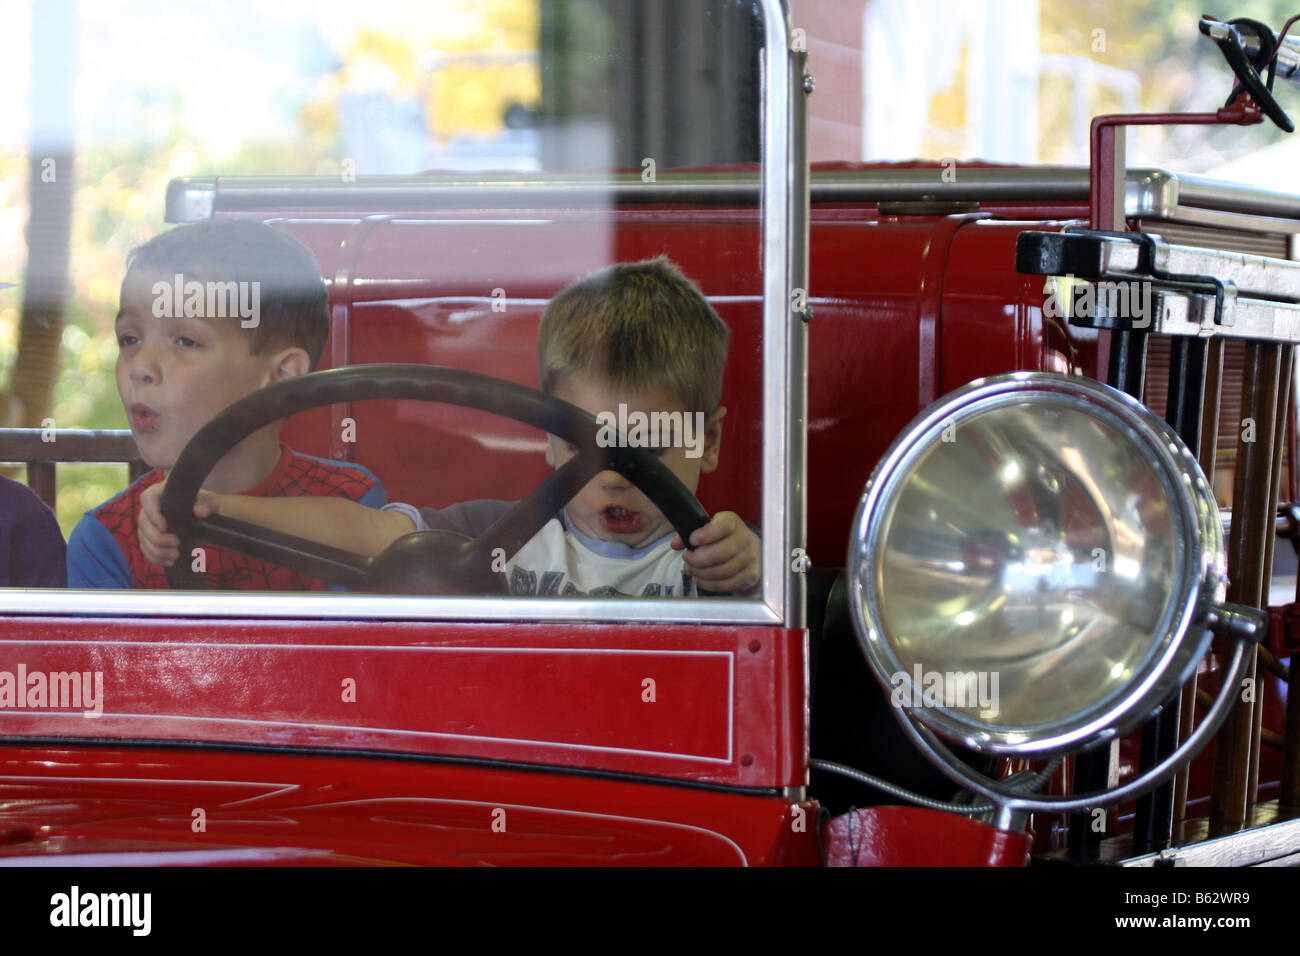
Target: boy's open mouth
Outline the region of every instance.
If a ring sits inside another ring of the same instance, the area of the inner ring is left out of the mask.
[[[131,427],[133,431],[151,431],[156,427],[159,417],[158,413],[149,407],[140,403],[131,404],[129,411]]]
[[[610,506],[603,509],[599,514],[601,523],[605,529],[611,532],[624,534],[637,532],[641,523],[641,517],[638,513],[619,506]]]

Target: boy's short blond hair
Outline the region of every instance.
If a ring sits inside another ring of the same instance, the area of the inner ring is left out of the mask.
[[[574,282],[559,292],[546,307],[538,334],[541,391],[553,393],[564,374],[575,373],[601,378],[612,387],[633,389],[666,388],[682,402],[686,411],[710,413],[719,406],[730,331],[696,285],[663,256],[639,262],[615,264]]]

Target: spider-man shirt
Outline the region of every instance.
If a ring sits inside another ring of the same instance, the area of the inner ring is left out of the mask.
[[[139,546],[137,527],[141,493],[166,477],[160,469],[141,476],[122,493],[82,516],[67,545],[68,585],[74,588],[169,588],[163,567],[148,563]],[[243,494],[266,497],[285,496],[316,496],[343,497],[377,509],[386,502],[386,493],[379,481],[368,469],[353,463],[334,462],[298,453],[281,444],[282,455],[269,477]],[[290,591],[324,590],[326,582],[207,544],[204,548],[205,571],[208,587],[222,589]]]

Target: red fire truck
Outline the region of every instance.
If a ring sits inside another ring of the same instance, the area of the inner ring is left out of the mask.
[[[102,677],[102,709],[0,707],[0,861],[98,864],[419,864],[1027,865],[1047,862],[1270,864],[1300,860],[1300,706],[1289,690],[1296,606],[1269,597],[1271,571],[1299,539],[1293,343],[1300,341],[1300,197],[1124,164],[1123,132],[1129,125],[1290,123],[1270,91],[1300,69],[1300,46],[1253,22],[1201,22],[1238,84],[1227,107],[1204,114],[1098,117],[1090,169],[962,165],[814,164],[805,157],[812,71],[778,0],[757,3],[760,164],[621,173],[173,179],[166,196],[169,222],[251,217],[289,232],[315,253],[330,292],[331,334],[322,369],[231,405],[192,440],[172,471],[163,510],[190,546],[224,546],[333,582],[344,590],[312,593],[201,592],[181,566],[168,591],[0,591],[0,671]],[[545,432],[595,451],[597,423],[535,389],[537,324],[546,301],[575,277],[610,263],[667,256],[696,281],[730,329],[725,456],[695,497],[635,447],[579,456],[588,472],[553,475],[542,458]],[[498,549],[528,540],[576,485],[601,468],[618,471],[686,532],[724,508],[761,529],[761,592],[756,597],[652,598],[484,594],[474,572]],[[194,519],[191,504],[213,464],[252,430],[291,414],[283,439],[295,449],[329,459],[363,462],[395,500],[439,507],[480,497],[519,503],[481,540],[403,539],[391,554],[367,560],[218,516]],[[34,486],[50,494],[57,462],[135,457],[127,436],[3,434],[5,460],[27,462]]]

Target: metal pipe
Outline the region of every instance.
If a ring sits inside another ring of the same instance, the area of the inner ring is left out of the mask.
[[[1287,419],[1286,411],[1290,400],[1294,361],[1294,345],[1283,345],[1280,350],[1279,367],[1279,377],[1274,426],[1270,448],[1272,471],[1269,500],[1270,514],[1276,516],[1281,494],[1281,468],[1284,456]],[[1264,568],[1266,577],[1263,593],[1264,602],[1267,603],[1273,563],[1276,521],[1275,517],[1270,532],[1265,535],[1265,553]]]
[[[685,172],[659,170],[655,186],[648,190],[639,173],[567,173],[559,171],[475,174],[441,173],[404,176],[361,176],[346,184],[337,177],[183,177],[169,181],[165,203],[165,222],[189,222],[213,218],[214,213],[262,209],[420,209],[640,205],[657,205],[673,203],[755,205],[759,204],[759,175],[753,171]],[[813,171],[810,192],[813,203],[871,204],[921,201],[1076,205],[1089,201],[1089,170],[1081,167],[1041,167],[966,169],[952,182],[942,181],[940,166],[924,168]],[[1285,219],[1300,219],[1300,199],[1293,194],[1149,168],[1129,169],[1125,186],[1127,216],[1168,219],[1192,209]]]
[[[1123,230],[1126,225],[1123,206],[1124,178],[1123,126],[1099,124],[1094,120],[1091,171],[1091,219],[1093,228],[1103,230]],[[1148,337],[1141,331],[1118,330],[1109,337],[1108,384],[1142,401]],[[1081,753],[1076,757],[1073,784],[1074,792],[1095,792],[1111,786],[1115,747],[1105,746]],[[1069,821],[1069,844],[1071,852],[1078,859],[1095,859],[1100,853],[1101,834],[1095,832],[1087,814],[1075,814]]]
[[[1294,367],[1294,346],[1284,345],[1280,350],[1275,420],[1269,452],[1272,458],[1271,484],[1268,500],[1271,515],[1276,513],[1281,491],[1281,468],[1285,443],[1285,432],[1288,420],[1287,410],[1290,399]],[[1261,648],[1257,648],[1257,656],[1255,698],[1253,702],[1251,750],[1247,788],[1247,813],[1253,808],[1258,798],[1259,772],[1263,723],[1263,708],[1266,680],[1258,662]],[[1267,606],[1271,582],[1276,534],[1266,533],[1261,606]]]
[[[1199,447],[1207,360],[1207,343],[1202,339],[1176,339],[1171,341],[1166,409],[1166,420],[1189,447]],[[1176,782],[1171,779],[1137,800],[1134,828],[1134,849],[1138,854],[1169,847],[1172,837]],[[1181,724],[1182,691],[1172,695],[1157,715],[1144,726],[1141,741],[1139,773],[1159,762],[1177,749]]]
[[[1257,650],[1260,666],[1275,676],[1284,683],[1289,681],[1289,666],[1280,662],[1265,646],[1261,645]]]
[[[1266,572],[1264,561],[1267,539],[1272,536],[1275,507],[1269,499],[1273,475],[1272,449],[1260,448],[1259,436],[1270,440],[1274,436],[1282,347],[1271,343],[1249,342],[1246,347],[1246,362],[1241,407],[1247,416],[1240,424],[1233,499],[1234,524],[1229,537],[1229,602],[1261,607]],[[1211,808],[1211,830],[1215,834],[1234,831],[1245,823],[1248,805],[1252,802],[1248,789],[1255,724],[1253,700],[1241,700],[1239,694],[1216,740]],[[1253,688],[1252,698],[1258,698],[1255,676],[1256,656],[1252,647],[1242,673],[1243,687]]]
[[[1207,346],[1205,381],[1202,396],[1202,423],[1198,446],[1198,463],[1212,484],[1216,466],[1221,390],[1224,359],[1224,343],[1222,339],[1211,339]],[[1194,730],[1196,721],[1197,674],[1193,673],[1183,688],[1179,724],[1179,744],[1184,743]],[[1179,771],[1175,780],[1173,818],[1175,825],[1186,818],[1186,804],[1190,770],[1190,765]]]
[[[1283,747],[1283,757],[1280,775],[1279,810],[1289,814],[1300,813],[1300,665],[1300,653],[1291,655],[1287,689],[1287,701]],[[1297,574],[1296,599],[1300,603],[1300,574]],[[1293,473],[1297,466],[1294,455],[1292,461]],[[1296,404],[1300,404],[1300,393],[1296,393]]]
[[[1264,727],[1261,732],[1261,745],[1280,751],[1284,750],[1283,735],[1272,731]],[[1211,706],[1213,699],[1209,693],[1200,688],[1197,692],[1196,702],[1198,706],[1207,707]],[[1262,651],[1262,644],[1256,647]]]
[[[1248,819],[1253,812],[1258,800],[1259,770],[1262,730],[1263,701],[1265,690],[1265,683],[1257,662],[1254,700],[1252,701],[1249,761],[1247,766],[1245,811]]]
[[[1140,331],[1121,330],[1112,333],[1108,384],[1129,394],[1141,401],[1143,397],[1147,348],[1147,333]]]

